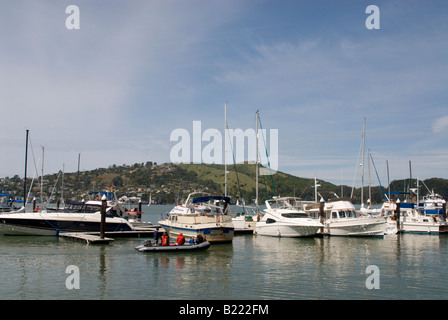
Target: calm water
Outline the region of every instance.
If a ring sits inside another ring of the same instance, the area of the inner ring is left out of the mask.
[[[133,248],[141,243],[142,239],[116,239],[111,245],[88,245],[70,240],[51,237],[0,237],[0,299],[177,299],[200,300],[280,299],[284,300],[301,299],[446,299],[448,291],[446,268],[448,260],[448,236],[410,235],[389,236],[383,239],[331,237],[300,239],[274,238],[249,235],[236,235],[232,244],[214,245],[207,251],[192,253],[140,253]],[[380,289],[366,289],[366,267],[375,264],[379,269]],[[160,213],[166,213],[171,206],[145,206],[144,220],[156,223],[160,218]],[[69,290],[66,286],[66,280],[71,274],[66,272],[66,268],[71,265],[78,266],[80,274],[80,288]]]

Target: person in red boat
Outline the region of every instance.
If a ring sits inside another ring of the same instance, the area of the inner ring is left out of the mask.
[[[177,238],[176,241],[177,239],[177,245],[183,245],[185,242],[185,238],[182,233],[180,233]]]
[[[165,233],[164,233],[161,238],[162,242],[162,246],[169,246],[169,238],[167,234]]]

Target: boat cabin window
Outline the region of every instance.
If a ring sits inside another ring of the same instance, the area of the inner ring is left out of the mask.
[[[295,212],[293,213],[286,213],[280,214],[284,217],[289,218],[308,218],[308,215],[305,213],[299,212]]]
[[[338,218],[338,215],[336,211],[332,211],[334,212],[331,212],[331,218],[336,219]]]
[[[269,217],[266,221],[267,224],[274,223],[277,221],[275,220],[270,218]]]
[[[358,217],[357,213],[354,211],[347,211],[347,217],[354,218]]]

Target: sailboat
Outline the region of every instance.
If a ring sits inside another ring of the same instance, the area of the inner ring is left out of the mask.
[[[148,202],[147,206],[150,207],[152,203],[152,193],[150,193]]]
[[[244,199],[241,199],[241,204],[238,198],[237,200],[236,207],[242,211],[238,212],[232,219],[234,226],[236,232],[241,233],[253,233],[255,229],[256,224],[260,219],[260,212],[258,204],[258,176],[259,172],[258,165],[258,124],[259,112],[260,111],[256,110],[256,158],[255,165],[256,175],[256,179],[255,183],[256,189],[255,206],[246,205]],[[228,128],[227,123],[226,104],[225,106],[225,131],[226,133]],[[225,175],[227,175],[227,170],[225,164]],[[227,179],[225,177],[225,184],[227,183]],[[234,164],[235,164],[235,158],[233,157]],[[233,156],[233,150],[231,155]],[[238,176],[236,172],[237,180]],[[227,193],[225,191],[225,196]],[[239,187],[239,181],[238,184]]]

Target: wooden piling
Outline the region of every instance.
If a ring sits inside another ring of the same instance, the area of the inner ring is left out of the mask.
[[[100,233],[100,238],[103,239],[104,239],[105,235],[105,224],[106,208],[107,204],[106,202],[106,198],[104,194],[102,198],[101,215]]]
[[[396,203],[396,207],[395,214],[396,214],[397,232],[400,232],[400,218],[401,212],[400,214],[401,208],[400,210],[401,204],[399,198]]]
[[[324,207],[325,203],[324,199],[322,199],[320,200],[319,211],[319,219],[320,223],[324,224],[324,215],[325,215],[324,211]],[[320,229],[322,235],[324,231],[324,228],[322,227]]]

